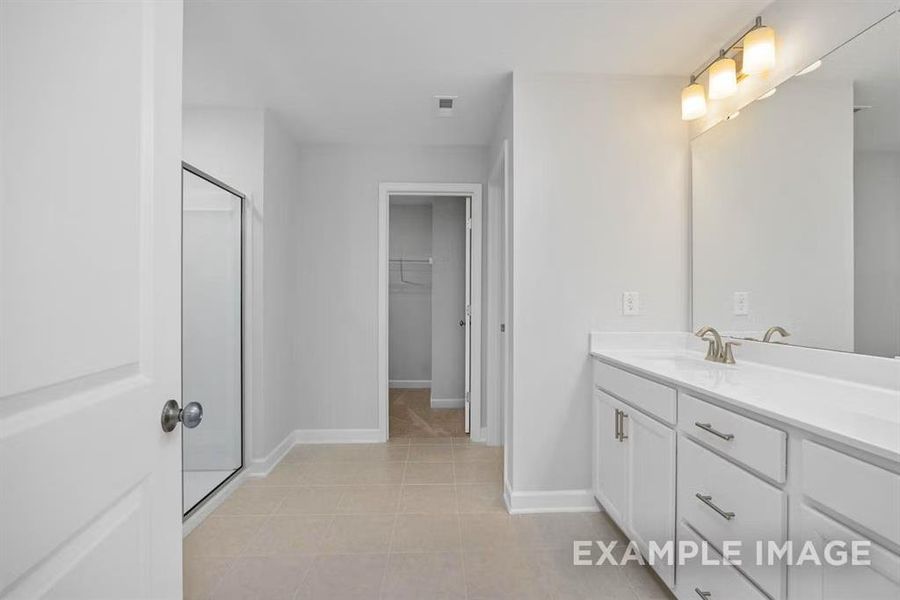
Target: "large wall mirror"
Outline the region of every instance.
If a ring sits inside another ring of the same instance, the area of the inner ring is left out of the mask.
[[[773,332],[770,341],[889,357],[900,357],[900,14],[893,13],[777,87],[776,93],[761,98],[692,140],[693,216],[693,319],[695,328],[708,323],[733,337],[761,340],[770,326],[782,326],[790,335],[784,338]]]

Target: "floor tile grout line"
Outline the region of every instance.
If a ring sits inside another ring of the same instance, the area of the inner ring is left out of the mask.
[[[394,516],[386,557],[386,562],[379,587],[378,594],[378,598],[381,599],[384,597],[386,583],[391,563],[391,558],[393,551],[394,538],[396,533],[397,523],[399,517],[399,513],[401,498],[398,497],[393,518]]]

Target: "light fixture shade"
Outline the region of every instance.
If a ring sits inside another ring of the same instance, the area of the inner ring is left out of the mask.
[[[692,83],[683,89],[682,94],[682,119],[687,121],[699,118],[705,115],[707,110],[704,86],[697,83]]]
[[[743,39],[743,61],[742,72],[751,75],[758,75],[770,70],[775,66],[775,32],[771,27],[761,26],[751,30]]]
[[[732,58],[721,57],[712,64],[709,70],[709,98],[713,100],[717,100],[726,98],[734,94],[737,89],[736,63]]]

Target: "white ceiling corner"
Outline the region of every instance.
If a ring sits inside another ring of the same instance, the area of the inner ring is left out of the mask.
[[[511,71],[686,76],[772,0],[675,0],[502,2],[490,1],[311,1],[185,0],[184,92],[186,105],[265,107],[274,110],[302,143],[481,145],[487,144],[507,91]],[[434,95],[459,95],[455,118],[435,117]]]

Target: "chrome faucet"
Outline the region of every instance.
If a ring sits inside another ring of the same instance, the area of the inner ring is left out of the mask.
[[[741,343],[732,341],[723,343],[721,336],[715,329],[709,326],[704,326],[695,333],[696,336],[708,342],[708,349],[705,360],[726,364],[735,364],[732,347]],[[711,338],[705,337],[710,334],[714,337]]]
[[[787,330],[780,326],[773,326],[768,329],[765,334],[762,341],[768,343],[772,342],[772,338],[776,333],[783,337],[787,337],[791,335]]]

